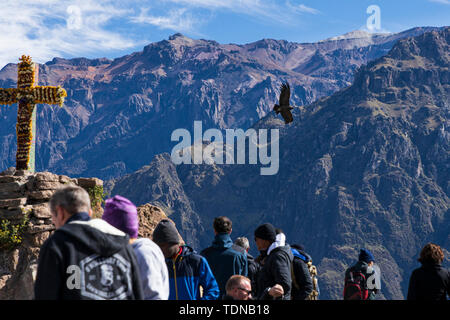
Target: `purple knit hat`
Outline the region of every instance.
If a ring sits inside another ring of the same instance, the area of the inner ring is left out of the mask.
[[[139,223],[136,206],[129,200],[119,195],[117,195],[112,198],[106,200],[105,209],[102,218],[104,220],[113,226],[129,235],[130,238],[137,238],[138,236]]]

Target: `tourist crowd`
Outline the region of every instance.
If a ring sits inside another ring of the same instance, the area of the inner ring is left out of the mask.
[[[320,293],[317,271],[310,256],[301,245],[288,243],[284,232],[267,222],[254,229],[254,242],[260,255],[255,258],[249,253],[250,244],[247,238],[239,237],[233,242],[232,237],[232,221],[226,216],[216,217],[213,222],[214,236],[211,246],[198,253],[183,241],[174,223],[168,219],[161,220],[155,228],[151,239],[138,237],[139,221],[136,206],[129,200],[118,195],[106,201],[102,219],[91,219],[92,213],[89,196],[83,188],[70,186],[56,191],[49,204],[56,230],[41,247],[35,284],[35,299],[114,299],[177,300],[318,300]],[[419,260],[421,266],[412,272],[406,299],[417,300],[446,300],[450,292],[450,272],[442,266],[444,255],[439,245],[429,243],[421,250]],[[380,290],[380,269],[375,264],[375,257],[368,249],[361,249],[356,263],[345,271],[343,286],[343,300],[375,300]]]

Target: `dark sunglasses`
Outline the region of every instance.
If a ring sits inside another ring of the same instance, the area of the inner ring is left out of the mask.
[[[236,288],[245,292],[249,295],[251,294],[251,290],[248,290],[241,287],[238,287]]]

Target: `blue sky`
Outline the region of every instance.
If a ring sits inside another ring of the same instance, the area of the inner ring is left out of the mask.
[[[102,57],[114,58],[140,50],[148,43],[162,40],[177,32],[195,39],[209,39],[224,43],[248,43],[265,38],[280,39],[296,42],[313,42],[357,30],[364,30],[374,32],[397,32],[418,26],[439,26],[450,25],[450,0],[303,0],[101,0],[3,0],[0,12],[0,68],[9,63],[16,63],[22,54],[29,54],[38,62],[43,63],[55,57],[69,58],[82,56],[91,58]],[[367,21],[375,13],[366,11],[372,5],[376,5],[379,9],[380,24],[378,29],[367,29]]]

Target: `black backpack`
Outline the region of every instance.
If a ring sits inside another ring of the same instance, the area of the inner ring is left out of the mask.
[[[294,260],[296,257],[303,261],[307,266],[312,280],[313,288],[312,292],[309,295],[306,300],[318,300],[318,299],[320,292],[318,284],[317,271],[317,270],[316,266],[312,264],[312,259],[306,254],[304,252],[297,249],[291,249],[297,251],[297,255],[294,256]],[[301,288],[300,287],[296,279],[297,278],[294,271],[293,263],[291,263],[291,271],[292,285],[297,289]]]
[[[366,277],[362,271],[351,268],[346,275],[343,294],[344,300],[367,300],[369,296],[369,292],[366,283]]]

